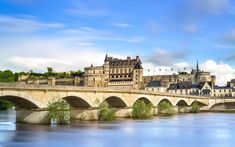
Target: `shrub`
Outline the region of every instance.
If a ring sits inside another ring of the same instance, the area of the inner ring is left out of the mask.
[[[153,116],[153,105],[151,103],[147,104],[142,100],[137,100],[134,104],[132,110],[132,117],[135,118],[149,118]]]
[[[68,103],[63,100],[57,100],[59,101],[50,102],[48,105],[48,116],[49,120],[55,120],[55,119],[57,120],[57,124],[68,124],[70,120],[70,107]]]
[[[99,110],[100,108],[98,115],[99,120],[102,121],[110,121],[114,120],[115,116],[116,109],[114,108],[110,108],[108,103],[106,102],[104,102],[100,105]]]
[[[200,110],[200,108],[197,102],[193,102],[192,107],[190,112],[193,113],[198,113]]]
[[[169,102],[163,101],[164,102],[160,102],[160,104],[158,106],[158,113],[160,114],[167,115],[171,115],[175,114],[175,111],[173,107]]]

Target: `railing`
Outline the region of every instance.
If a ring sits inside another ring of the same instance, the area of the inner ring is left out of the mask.
[[[87,92],[103,92],[122,93],[137,94],[154,95],[165,96],[183,98],[202,99],[208,99],[213,98],[214,100],[214,97],[207,97],[201,96],[187,95],[175,94],[164,92],[149,91],[143,90],[132,89],[128,89],[122,88],[124,89],[118,88],[119,89],[115,88],[95,87],[91,87],[77,86],[73,86],[49,85],[45,85],[29,84],[11,83],[0,83],[0,90],[8,89],[13,90],[47,90],[64,91],[68,91]]]

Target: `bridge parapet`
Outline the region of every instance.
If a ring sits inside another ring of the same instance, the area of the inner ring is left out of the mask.
[[[142,90],[128,89],[122,88],[124,89],[119,89],[100,87],[93,87],[75,86],[71,86],[45,85],[29,84],[11,83],[0,83],[0,89],[19,90],[48,90],[65,91],[84,92],[95,92],[114,93],[120,93],[139,94],[143,94],[148,95],[173,97],[180,98],[200,99],[209,99],[213,97],[206,97],[190,95],[173,94],[165,92],[157,92]]]

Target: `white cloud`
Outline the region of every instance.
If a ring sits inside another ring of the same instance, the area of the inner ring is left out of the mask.
[[[208,71],[215,75],[216,75],[217,83],[219,85],[223,85],[227,83],[225,82],[232,80],[230,79],[235,78],[235,69],[229,65],[221,62],[217,62],[212,60],[208,60],[206,61],[200,65],[201,67],[204,71]]]
[[[103,63],[106,52],[100,47],[96,47],[88,46],[73,44],[74,39],[56,38],[46,38],[24,37],[26,38],[12,39],[6,39],[0,40],[0,50],[5,50],[0,54],[1,60],[2,68],[6,67],[13,70],[20,71],[27,71],[32,69],[36,71],[45,71],[47,66],[52,66],[55,70],[60,71],[76,70],[79,69],[83,70],[83,68],[92,64],[97,65],[102,65]],[[120,55],[112,52],[108,52],[113,56],[124,57]]]

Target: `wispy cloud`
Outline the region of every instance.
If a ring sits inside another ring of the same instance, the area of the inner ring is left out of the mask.
[[[200,12],[204,12],[212,14],[217,14],[228,13],[231,8],[231,4],[229,0],[190,0],[189,2],[191,6],[195,11]]]
[[[81,28],[72,29],[68,29],[63,31],[65,35],[73,36],[78,38],[82,38],[83,40],[96,41],[100,40],[113,41],[118,41],[134,43],[139,43],[143,41],[144,39],[144,37],[139,36],[129,37],[123,36],[116,33],[104,30],[88,27],[79,27]]]
[[[119,22],[117,23],[113,23],[112,25],[117,27],[128,28],[133,27],[133,25],[127,23]]]
[[[94,17],[104,16],[108,16],[109,14],[109,12],[105,10],[99,9],[101,10],[87,9],[71,9],[67,10],[67,13],[71,15],[78,16]]]
[[[194,33],[198,32],[198,28],[197,25],[193,24],[188,24],[183,26],[183,30],[188,33]]]
[[[234,43],[235,45],[235,28],[232,29],[226,33],[225,34],[223,38],[223,40],[227,43]]]
[[[64,26],[64,24],[60,23],[47,23],[39,21],[34,17],[24,16],[20,16],[16,17],[4,15],[0,15],[0,32],[28,32],[40,30],[45,29],[49,29],[56,28],[54,29],[63,28]]]
[[[110,12],[106,9],[101,6],[98,1],[92,1],[86,0],[88,1],[78,1],[74,2],[73,7],[69,9],[66,10],[66,13],[70,15],[76,16],[93,17],[99,17],[106,16],[110,15]]]

